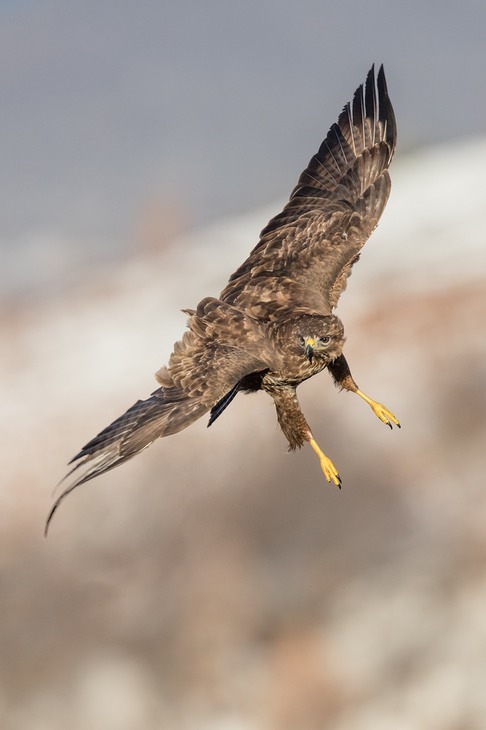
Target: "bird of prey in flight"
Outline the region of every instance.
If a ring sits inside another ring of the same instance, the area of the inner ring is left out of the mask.
[[[300,408],[295,391],[299,384],[327,368],[337,386],[360,395],[383,423],[401,425],[389,410],[358,389],[343,353],[344,327],[334,311],[354,263],[358,260],[361,249],[379,222],[390,192],[389,166],[396,146],[396,124],[382,65],[375,78],[374,66],[329,131],[319,149],[301,175],[284,209],[262,230],[259,241],[243,264],[234,272],[218,298],[206,297],[193,309],[187,309],[188,329],[175,345],[167,366],[156,373],[159,386],[146,400],[140,400],[86,444],[70,463],[76,464],[67,476],[79,469],[83,470],[55,501],[46,523],[46,530],[62,499],[78,486],[134,457],[158,438],[177,433],[210,411],[209,425],[213,424],[238,394],[264,390],[274,401],[278,421],[292,451],[308,442],[319,459],[326,480],[340,486],[341,480],[333,461],[321,451]]]

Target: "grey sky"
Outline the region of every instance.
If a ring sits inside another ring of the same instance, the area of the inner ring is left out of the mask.
[[[15,1],[0,4],[0,87],[3,111],[0,117],[1,247],[16,245],[36,233],[76,239],[90,238],[128,244],[141,209],[152,196],[183,207],[189,225],[195,225],[288,195],[298,175],[373,61],[384,63],[399,125],[399,150],[485,132],[486,2],[367,0],[333,2],[302,0],[298,3],[273,0],[156,2],[152,0]]]

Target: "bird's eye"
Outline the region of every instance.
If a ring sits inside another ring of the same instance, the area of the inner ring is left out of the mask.
[[[326,336],[319,338],[319,342],[322,344],[326,344],[330,342],[331,339],[330,336]]]

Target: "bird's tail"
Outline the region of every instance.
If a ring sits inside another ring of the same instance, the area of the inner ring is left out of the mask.
[[[80,468],[86,467],[80,474],[57,498],[47,518],[45,529],[46,536],[53,516],[63,499],[78,486],[110,470],[128,460],[146,448],[156,439],[176,433],[192,423],[210,409],[197,398],[191,397],[174,387],[166,388],[158,388],[147,400],[139,400],[129,409],[84,446],[69,463],[75,465],[64,478],[61,483]]]

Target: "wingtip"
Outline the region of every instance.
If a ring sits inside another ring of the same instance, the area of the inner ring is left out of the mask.
[[[61,503],[68,494],[85,481],[88,480],[82,477],[67,487],[59,496],[55,501],[47,517],[45,526],[44,531],[44,537],[48,536],[49,527],[54,515],[58,509]],[[79,464],[70,471],[66,475],[57,486],[58,486],[68,478],[81,464]]]
[[[386,141],[390,150],[390,161],[393,156],[397,141],[397,127],[395,114],[391,100],[388,91],[387,83],[383,64],[381,64],[377,78],[377,85],[379,101],[379,113],[381,121],[386,127]]]
[[[377,78],[377,86],[380,93],[383,93],[384,96],[388,96],[388,91],[385,72],[383,63],[381,64],[378,71]]]
[[[54,515],[58,508],[60,503],[60,499],[58,499],[54,504],[49,513],[47,517],[44,529],[44,538],[47,538],[48,536],[50,524]]]

